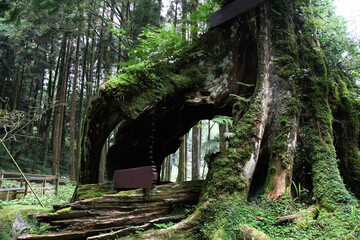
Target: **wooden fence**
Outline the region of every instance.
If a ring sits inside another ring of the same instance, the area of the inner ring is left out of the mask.
[[[6,201],[23,197],[29,194],[29,186],[21,175],[20,173],[12,172],[8,172],[0,169],[0,200],[4,200]],[[61,179],[59,174],[53,175],[29,174],[24,174],[29,182],[42,182],[42,186],[33,189],[41,189],[41,194],[44,196],[46,189],[55,188],[55,194],[57,195],[59,190],[59,186],[60,182],[67,182]],[[2,188],[3,182],[7,181],[14,181],[19,182],[19,188]],[[47,184],[47,182],[55,179],[55,186],[53,185]]]

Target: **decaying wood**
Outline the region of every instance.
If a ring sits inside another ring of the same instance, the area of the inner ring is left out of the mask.
[[[281,222],[286,222],[291,220],[295,220],[300,221],[301,219],[301,214],[292,214],[292,215],[277,217],[278,218],[275,218]],[[315,211],[316,211],[315,207],[312,206],[306,209],[306,211],[310,213],[310,212]]]
[[[49,239],[74,239],[78,240],[85,239],[111,239],[111,234],[103,235],[109,238],[99,236],[91,238],[89,237],[112,231],[114,236],[116,236],[135,231],[140,228],[150,228],[155,223],[161,223],[169,221],[179,221],[185,217],[181,211],[186,206],[197,204],[202,184],[202,180],[192,182],[174,183],[158,186],[152,189],[146,190],[141,189],[126,191],[111,195],[105,195],[100,198],[83,200],[75,202],[70,205],[70,209],[63,209],[58,211],[54,214],[41,214],[36,217],[38,221],[48,223],[58,229],[67,229],[59,232],[39,236],[29,235],[23,236],[17,239],[40,239],[44,240]]]
[[[89,237],[88,236],[87,240],[97,240],[114,239],[118,237],[127,235],[141,229],[141,230],[145,230],[152,227],[155,223],[163,223],[173,221],[178,221],[186,217],[185,216],[184,214],[180,214],[182,215],[177,215],[165,217],[157,218],[159,219],[154,219],[145,224],[138,226],[129,227],[113,232],[107,233],[109,234],[105,234]]]
[[[291,215],[279,217],[275,218],[281,222],[284,222],[300,218],[302,216],[299,214],[295,214]]]

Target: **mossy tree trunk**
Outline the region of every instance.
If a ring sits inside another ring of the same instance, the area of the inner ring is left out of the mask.
[[[146,153],[140,154],[140,149],[147,149],[150,144],[154,145],[154,162],[160,167],[164,157],[176,150],[180,144],[179,140],[197,121],[217,115],[232,115],[235,120],[231,130],[235,135],[229,142],[229,147],[210,161],[207,179],[202,196],[200,223],[212,221],[216,216],[206,217],[206,213],[217,214],[210,210],[215,209],[219,203],[229,201],[228,208],[247,201],[249,194],[261,192],[269,198],[275,199],[290,190],[292,181],[299,183],[309,189],[316,202],[329,209],[353,201],[345,183],[359,196],[359,162],[357,133],[358,119],[354,112],[355,106],[345,95],[352,89],[350,81],[344,76],[328,69],[324,55],[316,40],[311,37],[311,26],[305,24],[305,15],[296,13],[292,0],[272,0],[208,32],[192,45],[190,52],[202,51],[195,56],[187,53],[180,56],[181,61],[165,69],[161,64],[151,68],[131,69],[106,84],[92,104],[85,127],[83,161],[81,183],[93,182],[92,172],[96,174],[96,166],[103,141],[117,123],[124,120],[118,131],[116,144],[109,150],[108,160],[110,167],[123,168],[130,165],[140,166],[145,164]],[[156,84],[146,85],[154,80],[151,74],[157,75],[161,85],[161,97]],[[127,90],[125,82],[131,83],[136,75],[143,83],[133,82],[132,90]],[[154,141],[150,141],[151,129],[155,125]],[[212,230],[204,233],[208,237],[217,235]],[[126,142],[133,141],[131,153]],[[145,85],[146,89],[142,94],[138,94]],[[115,159],[121,154],[126,157],[122,159]],[[348,146],[343,142],[352,142]]]

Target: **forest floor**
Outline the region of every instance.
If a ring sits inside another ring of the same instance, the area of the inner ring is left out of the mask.
[[[241,235],[241,228],[247,227],[255,229],[266,234],[271,239],[285,239],[283,240],[297,239],[360,239],[360,219],[359,210],[354,206],[345,206],[334,211],[330,212],[308,202],[300,201],[296,198],[292,199],[283,196],[276,201],[267,199],[262,197],[252,197],[247,204],[241,204],[231,208],[226,205],[211,210],[214,214],[221,217],[213,220],[219,227],[226,230],[213,237],[217,239],[240,239]],[[50,213],[53,209],[51,208],[52,204],[60,203],[63,204],[68,203],[74,189],[70,184],[66,186],[61,186],[60,194],[58,198],[54,199],[47,196],[40,196],[47,208],[32,206],[37,204],[34,196],[28,196],[24,199],[5,202],[0,201],[0,214],[1,218],[0,229],[0,240],[5,240],[14,236],[13,226],[17,215],[22,217],[29,227],[22,234],[48,233],[49,225],[44,223],[38,224],[35,219],[34,215],[44,213]],[[177,231],[175,227],[176,222],[170,221],[159,224],[154,224],[152,229],[148,230],[138,228],[130,234],[109,239],[203,239],[203,234],[215,226],[213,225],[205,225],[200,231],[186,231],[187,235],[182,231]],[[221,215],[215,213],[216,211],[221,212]]]

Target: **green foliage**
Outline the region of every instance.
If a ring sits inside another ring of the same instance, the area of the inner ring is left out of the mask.
[[[171,222],[163,223],[158,223],[160,224],[156,223],[154,225],[158,228],[167,228],[172,226],[176,223],[174,223],[170,221]]]
[[[201,147],[202,155],[207,156],[205,155],[212,154],[219,152],[220,148],[219,149],[219,144],[220,144],[222,140],[221,139],[219,136],[217,136],[213,138],[202,143]]]
[[[301,201],[301,184],[299,183],[298,187],[293,180],[292,183],[295,189],[297,198],[299,201],[300,203]]]
[[[239,228],[245,224],[255,229],[264,233],[271,239],[290,239],[288,240],[307,239],[317,240],[324,239],[358,239],[360,236],[360,231],[357,226],[360,220],[360,216],[355,216],[355,220],[353,220],[350,205],[337,209],[333,212],[328,212],[325,210],[321,210],[321,215],[318,216],[314,211],[306,211],[310,207],[302,203],[295,203],[279,197],[278,201],[261,198],[254,198],[247,204],[236,204],[232,199],[222,199],[203,208],[201,210],[205,218],[209,220],[201,230],[198,239],[212,239],[216,237],[223,239],[241,239]],[[300,214],[301,218],[292,221],[281,223],[275,218],[293,214]]]
[[[36,191],[41,201],[46,208],[51,208],[54,204],[59,205],[65,204],[69,202],[73,194],[75,188],[76,187],[70,184],[66,184],[68,185],[60,185],[59,188],[59,193],[56,197],[54,189],[47,189],[45,195],[41,195],[41,191],[37,190]],[[1,201],[0,199],[0,209],[1,209],[7,206],[20,205],[30,205],[30,206],[39,204],[35,196],[33,195],[28,195],[21,199],[17,199],[9,201]],[[32,187],[36,188],[36,184]],[[43,185],[39,185],[40,188]]]
[[[202,22],[206,22],[211,15],[212,14],[219,9],[220,9],[220,5],[219,5],[218,1],[214,0],[205,0],[204,2],[200,2],[200,5],[199,5],[197,10],[193,11],[190,15],[190,19],[188,19],[192,22],[196,22],[200,21]]]
[[[234,121],[233,117],[223,116],[218,115],[216,116],[212,119],[212,121],[217,123],[220,124],[229,124],[227,125],[232,126]]]
[[[251,99],[248,99],[244,97],[242,97],[238,95],[234,94],[230,94],[229,96],[234,97],[236,100],[241,101],[247,103],[251,101]]]
[[[360,57],[359,42],[352,38],[347,31],[347,24],[344,18],[335,14],[334,2],[330,0],[317,0],[305,5],[304,2],[297,1],[296,3],[298,7],[297,11],[301,12],[304,19],[307,30],[304,34],[309,37],[315,37],[318,39],[322,49],[326,56],[328,65],[335,68],[340,64],[344,66],[348,69],[351,69],[358,64]]]
[[[143,29],[142,33],[138,39],[138,43],[139,42],[135,48],[129,49],[130,60],[124,63],[119,63],[122,65],[132,65],[141,62],[148,64],[153,64],[157,63],[170,64],[175,62],[178,60],[178,56],[188,44],[188,42],[182,38],[175,27],[172,24],[163,28],[149,26]],[[119,36],[123,36],[124,30],[118,30],[116,34],[122,34]]]

